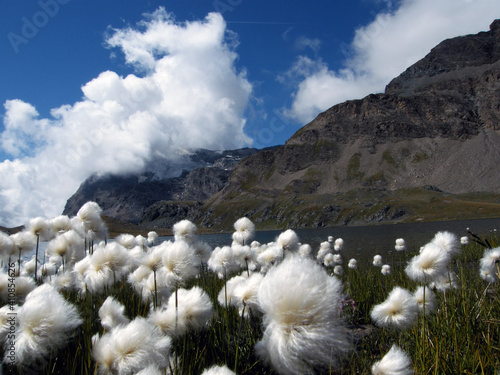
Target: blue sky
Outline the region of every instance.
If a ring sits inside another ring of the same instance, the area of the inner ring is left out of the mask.
[[[99,75],[102,71],[111,70],[123,75],[135,72],[133,67],[126,64],[119,50],[107,48],[103,43],[112,28],[133,27],[144,18],[144,13],[152,13],[162,6],[179,22],[203,20],[210,12],[220,11],[227,24],[227,30],[236,33],[239,44],[234,50],[239,55],[235,65],[236,69],[246,71],[253,86],[252,99],[245,114],[248,121],[246,132],[254,139],[258,148],[283,143],[302,123],[299,119],[286,118],[291,126],[275,134],[272,140],[258,136],[258,130],[277,111],[281,112],[292,101],[293,83],[280,83],[277,78],[288,71],[299,56],[322,57],[334,69],[340,68],[349,52],[349,46],[356,28],[371,22],[380,10],[388,8],[384,3],[370,0],[356,1],[286,1],[234,0],[198,1],[175,0],[171,1],[147,1],[85,0],[26,2],[8,0],[2,2],[2,14],[7,15],[0,26],[1,48],[3,59],[0,81],[0,103],[13,99],[20,99],[33,105],[42,117],[50,117],[50,110],[65,104],[72,104],[82,98],[81,86]],[[308,47],[307,41],[317,43]]]
[[[369,93],[382,92],[389,81],[426,54],[442,39],[486,30],[493,20],[500,17],[500,3],[496,0],[367,0],[351,1],[174,0],[168,1],[124,0],[47,0],[33,1],[3,0],[0,4],[0,57],[0,208],[0,225],[15,225],[35,216],[54,216],[61,212],[66,200],[88,176],[94,173],[118,173],[137,172],[158,161],[179,161],[190,148],[224,149],[251,146],[260,148],[284,143],[292,134],[322,111],[345,100],[361,98]]]

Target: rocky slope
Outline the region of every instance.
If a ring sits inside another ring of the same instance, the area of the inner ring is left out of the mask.
[[[426,56],[388,84],[384,93],[370,95],[360,100],[349,101],[333,106],[297,132],[282,146],[239,156],[247,156],[233,169],[218,166],[227,159],[206,151],[191,157],[195,162],[208,163],[209,167],[193,169],[176,178],[158,179],[153,175],[121,177],[111,176],[87,181],[68,203],[65,212],[71,215],[85,200],[95,200],[103,207],[107,215],[138,223],[147,228],[171,227],[176,221],[186,218],[193,220],[202,228],[229,230],[236,219],[242,216],[249,216],[260,228],[313,227],[368,223],[487,217],[497,217],[500,210],[500,179],[497,174],[500,158],[500,19],[490,25],[489,31],[443,41]]]
[[[242,149],[222,151],[197,150],[189,155],[188,160],[184,164],[185,168],[180,176],[163,178],[159,176],[154,172],[148,171],[137,175],[117,176],[119,175],[91,176],[80,186],[78,190],[67,202],[63,213],[71,216],[75,215],[81,206],[89,200],[97,202],[103,210],[104,215],[120,220],[136,224],[142,221],[148,207],[160,201],[203,201],[217,192],[226,185],[230,175],[236,164],[245,157],[251,155],[258,150],[246,148]],[[179,169],[179,162],[174,167]],[[168,170],[167,166],[162,168]]]
[[[409,68],[387,86],[385,93],[370,95],[360,100],[348,101],[330,108],[296,133],[281,147],[257,153],[239,164],[230,178],[228,185],[206,203],[205,209],[214,213],[205,223],[220,223],[223,215],[239,216],[248,215],[258,222],[272,224],[273,219],[278,226],[305,223],[316,226],[391,220],[403,220],[422,212],[415,197],[421,197],[421,204],[428,204],[426,192],[432,191],[436,200],[452,195],[455,201],[464,199],[464,194],[475,192],[488,193],[493,204],[498,203],[496,194],[500,193],[500,181],[497,170],[500,154],[500,19],[490,26],[490,31],[443,41],[424,58]],[[391,202],[391,196],[400,196],[399,206]],[[415,207],[405,206],[405,201],[415,203]],[[478,203],[466,199],[467,205]]]

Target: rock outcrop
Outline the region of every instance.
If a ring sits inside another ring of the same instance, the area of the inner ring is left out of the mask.
[[[94,201],[100,205],[103,210],[103,214],[120,220],[137,224],[145,220],[151,220],[158,215],[150,213],[159,205],[155,203],[166,201],[202,201],[210,197],[226,185],[233,169],[241,159],[258,151],[256,149],[246,148],[242,149],[222,151],[197,150],[189,155],[189,162],[184,165],[192,170],[184,170],[180,176],[164,178],[159,177],[153,172],[145,172],[140,174],[121,176],[117,175],[91,176],[80,186],[78,190],[67,202],[63,213],[71,216],[75,215],[81,206],[88,201]],[[154,206],[148,211],[149,206]]]
[[[500,193],[500,181],[497,170],[500,157],[500,21],[496,20],[490,27],[490,31],[443,41],[421,60],[409,68],[387,86],[385,93],[369,95],[361,100],[352,100],[333,106],[294,134],[282,147],[260,152],[244,160],[234,171],[227,186],[208,202],[207,207],[214,212],[227,212],[230,206],[241,207],[235,215],[249,215],[257,221],[268,222],[273,215],[287,216],[292,223],[298,212],[307,213],[300,207],[309,206],[312,219],[303,221],[312,224],[333,225],[350,221],[349,207],[357,205],[355,201],[349,201],[346,197],[353,192],[370,207],[377,207],[374,191],[385,197],[402,189],[422,189],[428,185],[446,194],[464,194],[474,192]],[[384,206],[363,217],[364,222],[401,219],[413,214],[407,210]],[[327,214],[328,204],[338,208]],[[268,209],[281,205],[280,210]]]
[[[185,217],[194,221],[200,226],[229,230],[233,222],[241,216],[248,216],[262,228],[311,227],[403,221],[484,217],[500,212],[500,179],[497,172],[500,159],[500,19],[492,23],[489,31],[443,41],[426,56],[390,82],[383,93],[369,95],[363,99],[347,101],[332,107],[295,133],[284,145],[256,152],[247,152],[234,169],[224,167],[227,158],[205,151],[197,156],[202,160],[210,159],[210,167],[191,170],[178,177],[166,180],[154,180],[154,176],[112,177],[88,180],[68,203],[65,213],[71,213],[85,200],[94,200],[103,206],[107,215],[121,218],[150,227],[166,227]]]

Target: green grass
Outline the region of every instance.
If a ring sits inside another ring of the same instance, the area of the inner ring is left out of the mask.
[[[355,189],[345,192],[318,194],[310,192],[317,188],[316,175],[321,172],[311,168],[300,181],[295,181],[282,191],[235,192],[233,198],[213,206],[205,205],[203,210],[212,211],[214,219],[211,229],[215,231],[233,231],[232,223],[244,215],[259,224],[260,228],[270,230],[290,227],[315,228],[320,221],[324,226],[351,225],[364,225],[383,222],[400,222],[404,223],[428,221],[438,221],[495,218],[499,216],[500,208],[500,195],[495,193],[450,194],[427,187],[404,188],[392,191],[383,189],[387,179],[381,171],[363,179],[367,187]],[[325,214],[324,208],[329,205],[340,206],[340,213]],[[353,156],[351,175],[356,176],[357,157]],[[282,219],[276,220],[277,215]],[[374,214],[377,218],[374,222]]]
[[[397,168],[397,163],[390,151],[386,150],[382,153],[382,160],[384,161],[391,166],[395,168]]]
[[[363,178],[364,174],[364,173],[360,171],[360,167],[361,163],[360,161],[361,157],[361,153],[354,153],[356,154],[352,155],[348,162],[347,167],[347,178],[350,180],[358,180]]]
[[[500,289],[497,284],[489,285],[479,277],[478,266],[485,248],[475,243],[462,246],[462,254],[453,261],[450,271],[458,278],[458,288],[449,290],[445,293],[437,292],[438,308],[436,312],[419,321],[414,327],[402,332],[374,327],[369,313],[373,306],[384,301],[390,291],[397,285],[412,291],[418,286],[405,275],[404,268],[408,260],[417,253],[416,249],[394,254],[388,261],[392,268],[391,274],[387,276],[382,275],[379,268],[368,263],[359,265],[357,270],[347,269],[348,259],[344,259],[344,274],[340,277],[344,285],[346,297],[342,315],[349,327],[357,329],[356,349],[342,362],[341,368],[330,369],[330,374],[369,374],[371,365],[378,360],[396,343],[411,356],[415,374],[495,374],[500,368]],[[199,285],[211,297],[215,310],[214,317],[206,329],[190,332],[172,343],[179,362],[177,374],[200,374],[205,369],[215,364],[226,364],[238,374],[276,374],[273,370],[265,366],[255,355],[254,345],[262,336],[262,316],[255,316],[250,320],[240,319],[236,308],[221,306],[217,301],[217,296],[225,282],[204,267],[201,276],[189,282],[185,287]],[[149,308],[123,278],[103,293],[81,295],[75,292],[64,292],[65,298],[77,306],[84,322],[72,341],[63,349],[55,353],[37,368],[16,368],[4,365],[4,374],[96,374],[96,365],[91,356],[91,337],[97,333],[102,333],[98,317],[98,310],[108,295],[112,295],[125,306],[127,317],[147,316]],[[490,243],[498,245],[498,238],[489,238]]]

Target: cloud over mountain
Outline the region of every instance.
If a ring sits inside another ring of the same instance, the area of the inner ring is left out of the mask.
[[[329,69],[328,62],[321,59],[321,50],[315,59],[299,56],[287,74],[301,77],[293,96],[293,102],[286,112],[288,116],[304,123],[311,121],[316,115],[334,105],[350,99],[359,99],[370,93],[382,92],[389,81],[425,55],[442,40],[460,35],[473,34],[486,29],[491,22],[500,15],[500,2],[493,0],[402,0],[393,3],[388,1],[388,9],[374,16],[372,22],[357,29],[351,44],[340,46],[346,58],[344,67],[338,70]]]
[[[0,146],[13,158],[0,163],[0,223],[4,225],[17,225],[34,216],[52,216],[60,214],[67,199],[85,178],[94,173],[118,173],[137,172],[152,161],[164,159],[175,160],[183,150],[191,148],[226,149],[241,147],[253,143],[244,131],[244,112],[253,88],[242,71],[235,69],[237,39],[227,29],[221,14],[211,13],[202,21],[179,23],[161,7],[134,27],[110,30],[106,41],[109,48],[122,50],[127,63],[135,68],[136,73],[123,77],[112,71],[105,71],[82,86],[83,98],[76,103],[52,109],[50,118],[40,118],[35,106],[18,99],[9,100],[5,103],[4,130],[0,135]]]

